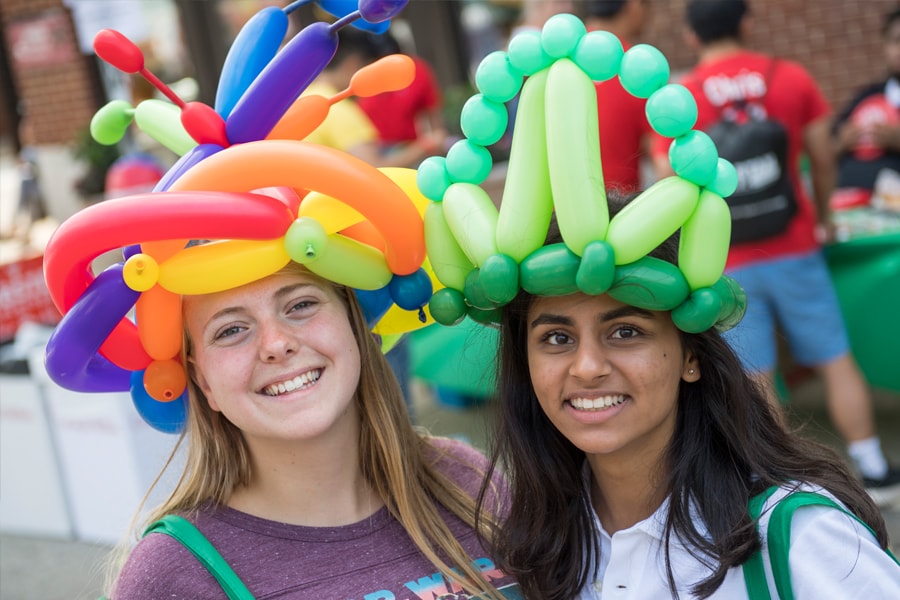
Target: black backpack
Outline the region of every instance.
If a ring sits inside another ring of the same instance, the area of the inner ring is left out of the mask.
[[[770,238],[784,232],[797,210],[797,203],[789,176],[788,151],[788,135],[783,125],[768,118],[761,98],[738,101],[719,107],[719,119],[704,129],[716,144],[720,156],[730,161],[736,168],[738,175],[737,190],[726,199],[731,211],[732,221],[731,244]],[[766,78],[767,88],[774,66],[773,60]]]

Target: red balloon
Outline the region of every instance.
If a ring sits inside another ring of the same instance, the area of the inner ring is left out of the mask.
[[[127,73],[139,73],[144,67],[144,56],[139,47],[121,33],[111,29],[103,29],[96,34],[93,43],[94,49],[97,55],[106,62],[120,70]]]
[[[189,102],[183,108],[181,114],[181,121],[185,129],[198,144],[214,144],[225,147],[229,146],[225,123],[221,116],[211,107],[201,102]]]

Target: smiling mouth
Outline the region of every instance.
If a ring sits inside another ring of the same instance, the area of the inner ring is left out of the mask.
[[[267,386],[260,391],[267,396],[276,396],[293,391],[310,387],[319,379],[322,373],[322,369],[315,369],[286,381]]]
[[[626,399],[626,395],[612,395],[592,399],[584,398],[574,398],[567,401],[575,410],[585,411],[598,411],[607,409],[622,404]]]

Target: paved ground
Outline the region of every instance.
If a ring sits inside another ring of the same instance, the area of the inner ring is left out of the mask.
[[[0,597],[4,600],[97,600],[102,586],[104,563],[111,548],[86,543],[36,539],[2,535],[0,539]],[[484,447],[486,408],[451,409],[438,405],[424,387],[414,386],[416,401],[415,408],[418,422],[435,433],[464,436],[476,445]],[[820,385],[813,380],[794,388],[792,400],[793,413],[792,420],[797,423],[808,423],[808,434],[839,447],[839,442],[828,424],[822,408]],[[900,395],[878,393],[876,397],[877,419],[886,450],[893,461],[900,465]],[[895,551],[900,549],[900,510],[885,511]]]

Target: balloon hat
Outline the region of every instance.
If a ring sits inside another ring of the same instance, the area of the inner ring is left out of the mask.
[[[425,212],[425,234],[429,260],[439,281],[446,286],[433,295],[429,306],[434,319],[450,326],[466,316],[483,323],[499,323],[500,311],[521,289],[536,295],[561,295],[579,292],[595,295],[606,293],[625,303],[650,310],[670,311],[676,327],[688,332],[730,328],[743,317],[747,299],[738,283],[723,274],[729,244],[731,224],[729,208],[723,198],[735,191],[738,177],[732,164],[718,156],[714,143],[703,131],[693,130],[698,108],[687,88],[669,83],[669,65],[657,48],[641,43],[624,52],[620,41],[608,31],[587,32],[582,22],[574,15],[560,14],[549,19],[541,31],[521,32],[510,41],[507,52],[496,51],[483,59],[476,72],[477,93],[463,107],[460,126],[467,138],[452,146],[446,157],[427,158],[418,171],[418,186],[433,202]],[[631,95],[647,99],[646,112],[649,123],[658,134],[673,138],[668,156],[676,175],[653,184],[610,219],[600,157],[595,82],[616,77]],[[499,211],[481,186],[493,166],[486,146],[496,143],[508,128],[506,103],[521,91],[505,184]],[[647,254],[681,228],[677,266]],[[564,242],[544,246],[553,212]]]
[[[261,9],[242,29],[229,52],[220,80],[215,109],[198,102],[185,103],[144,67],[141,51],[121,34],[105,29],[94,38],[98,56],[128,73],[141,73],[173,101],[146,100],[133,109],[124,101],[114,101],[100,109],[92,121],[92,133],[99,142],[116,143],[133,120],[144,131],[182,155],[151,192],[105,201],[76,213],[56,230],[45,251],[44,271],[49,290],[63,317],[48,343],[45,360],[49,376],[62,387],[81,392],[130,391],[138,412],[152,427],[169,432],[181,431],[185,420],[187,376],[182,362],[182,295],[219,292],[266,277],[294,260],[325,279],[356,289],[369,325],[380,335],[397,335],[432,322],[424,310],[435,286],[425,261],[423,214],[429,201],[417,191],[415,170],[377,169],[347,153],[301,141],[325,119],[332,104],[350,95],[367,95],[403,88],[412,81],[415,67],[409,58],[397,55],[380,60],[356,72],[349,88],[331,98],[299,95],[334,56],[338,42],[337,31],[347,25],[383,25],[406,5],[406,0],[331,1],[320,3],[339,17],[334,24],[316,23],[303,29],[279,51],[287,26],[287,13],[297,7]],[[121,248],[124,260],[94,277],[92,262],[101,254]]]

